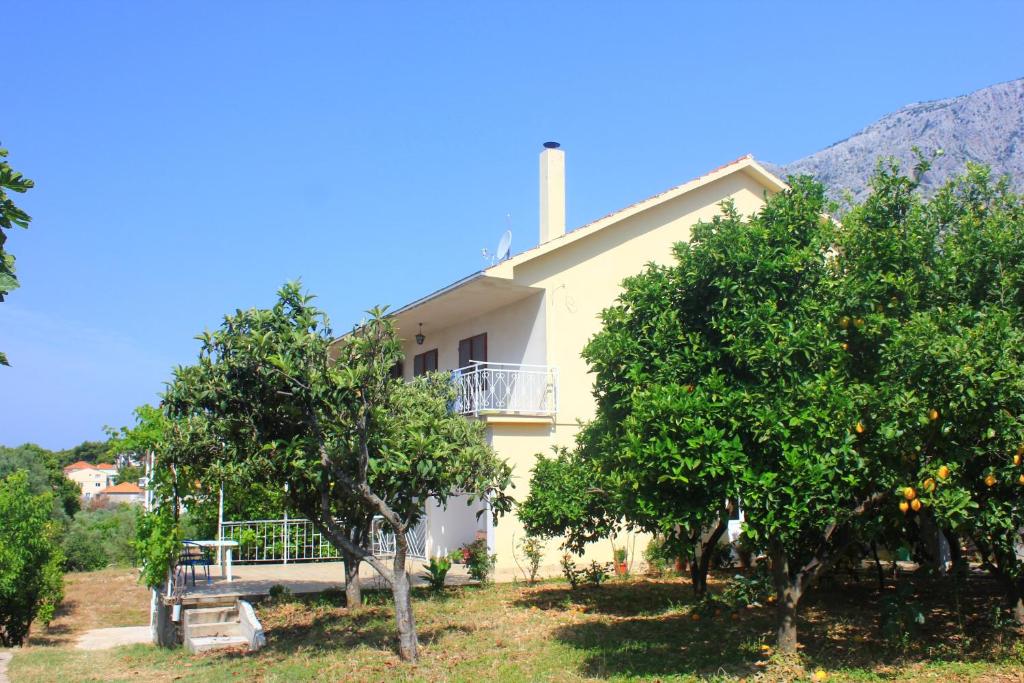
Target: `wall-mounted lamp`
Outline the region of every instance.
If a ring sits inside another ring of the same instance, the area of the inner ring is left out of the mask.
[[[415,336],[415,338],[417,345],[424,345],[425,337],[422,331],[422,323],[419,323],[419,332]]]

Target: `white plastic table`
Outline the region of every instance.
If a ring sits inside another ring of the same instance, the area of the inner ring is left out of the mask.
[[[230,540],[190,540],[189,542],[202,547],[213,548],[221,548],[225,551],[222,557],[222,572],[228,582],[233,581],[232,566],[232,550],[240,545],[238,541]]]

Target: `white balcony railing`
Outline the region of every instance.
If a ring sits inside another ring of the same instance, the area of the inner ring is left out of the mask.
[[[341,559],[341,553],[321,535],[309,519],[284,519],[270,520],[226,521],[221,525],[221,539],[238,541],[239,545],[235,552],[235,563],[283,563],[309,561],[328,561]],[[383,522],[382,518],[374,517],[371,529],[371,552],[377,556],[393,555],[395,551],[395,535]],[[425,521],[421,522],[407,532],[410,557],[425,558]]]
[[[470,365],[452,372],[452,379],[456,386],[457,396],[454,408],[459,414],[476,416],[489,413],[518,414],[532,416],[554,416],[558,411],[558,368],[547,366],[472,361]]]

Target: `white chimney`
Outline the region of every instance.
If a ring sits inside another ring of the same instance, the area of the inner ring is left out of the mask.
[[[543,244],[565,233],[565,155],[558,142],[545,142],[543,150],[540,155],[540,226],[539,244]]]

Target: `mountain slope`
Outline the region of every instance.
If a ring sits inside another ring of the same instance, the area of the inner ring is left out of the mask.
[[[926,189],[932,189],[962,171],[967,161],[985,163],[991,167],[995,175],[1010,174],[1017,191],[1024,191],[1024,78],[987,87],[964,96],[909,105],[883,117],[851,137],[782,167],[783,174],[810,174],[821,180],[835,197],[849,189],[858,200],[865,194],[867,180],[872,173],[879,157],[895,156],[908,172],[914,162],[913,145],[927,154],[939,148],[944,154],[933,161],[932,170],[922,180]]]

